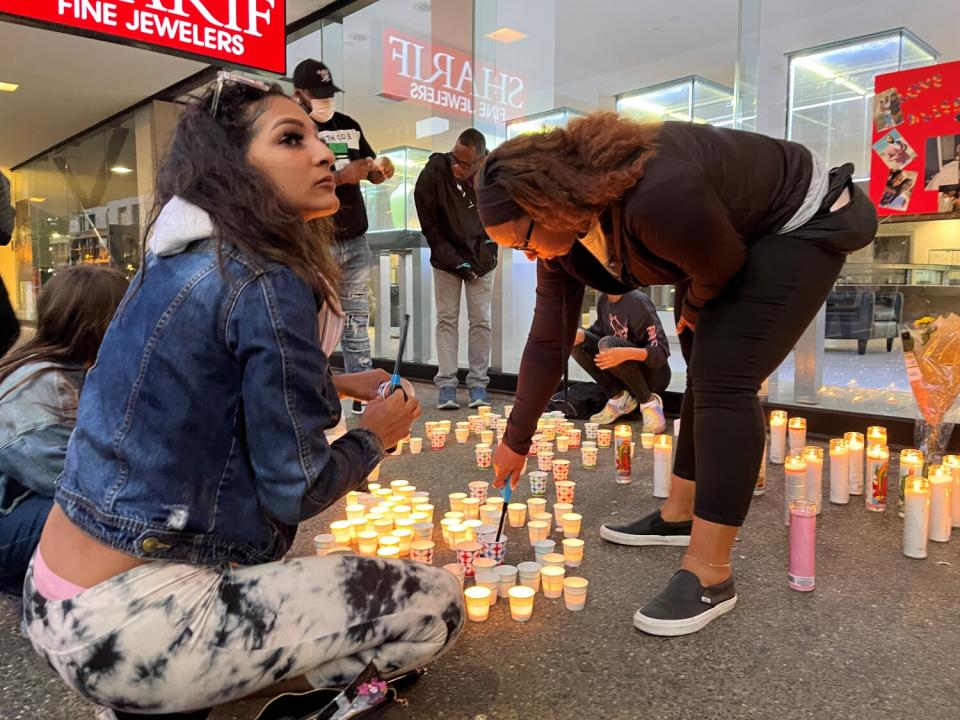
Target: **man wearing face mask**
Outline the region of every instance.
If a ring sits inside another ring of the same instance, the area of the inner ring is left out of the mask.
[[[487,392],[491,342],[491,304],[494,276],[497,259],[496,245],[488,237],[479,219],[473,182],[487,152],[485,138],[478,130],[471,128],[461,133],[451,153],[433,153],[419,176],[415,187],[415,200],[422,231],[431,249],[437,316],[436,331],[438,370],[435,381],[439,391],[438,410],[457,410],[459,320],[461,296],[466,293],[469,325],[468,346],[469,370],[466,380],[471,408],[491,405]]]
[[[319,134],[336,156],[334,176],[337,184],[336,193],[340,201],[340,209],[334,217],[336,240],[333,250],[343,273],[340,290],[342,308],[346,317],[341,343],[346,374],[370,370],[372,366],[368,331],[369,311],[368,286],[373,258],[366,235],[368,224],[366,210],[359,184],[363,179],[377,185],[394,176],[394,166],[388,157],[378,157],[367,141],[359,123],[352,118],[335,110],[335,94],[342,91],[335,84],[327,65],[309,58],[298,65],[293,75],[295,95],[316,124]],[[353,409],[355,414],[363,413],[363,404],[354,400]]]

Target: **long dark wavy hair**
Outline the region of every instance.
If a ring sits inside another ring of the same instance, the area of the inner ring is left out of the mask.
[[[523,135],[504,142],[489,155],[487,163],[496,163],[496,180],[536,223],[551,227],[586,229],[598,213],[617,200],[643,176],[645,164],[655,152],[661,125],[657,123],[638,123],[611,112],[600,112],[571,121],[566,128],[556,128],[548,132]]]
[[[200,99],[185,110],[178,123],[169,150],[156,179],[154,205],[144,232],[144,255],[148,238],[164,205],[177,196],[206,211],[212,220],[222,271],[224,267],[223,243],[227,242],[240,250],[255,264],[272,261],[286,265],[312,288],[315,295],[337,307],[336,299],[340,272],[329,250],[333,235],[332,222],[325,218],[305,223],[298,210],[283,203],[270,180],[247,161],[247,154],[253,135],[253,124],[271,97],[288,97],[275,83],[266,90],[240,83],[227,82],[223,84],[215,118],[211,111],[214,88],[209,88]],[[141,272],[141,284],[145,276],[145,266]]]
[[[128,282],[121,273],[113,269],[92,265],[77,265],[58,272],[45,284],[38,298],[36,335],[26,343],[10,351],[0,362],[0,383],[24,366],[35,363],[49,363],[48,367],[39,369],[8,390],[0,399],[44,373],[64,369],[88,368],[94,363],[105,333],[128,286]]]

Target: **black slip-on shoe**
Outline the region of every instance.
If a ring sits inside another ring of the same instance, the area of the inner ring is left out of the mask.
[[[635,627],[648,634],[668,637],[685,635],[697,632],[718,617],[733,609],[737,601],[733,576],[720,583],[707,587],[701,585],[696,575],[686,570],[679,570],[673,576],[664,590],[655,598],[635,613],[633,621]]]
[[[692,527],[692,521],[678,522],[667,522],[662,519],[659,509],[641,519],[631,522],[616,524],[603,524],[600,529],[600,534],[603,539],[613,543],[631,546],[689,546]]]

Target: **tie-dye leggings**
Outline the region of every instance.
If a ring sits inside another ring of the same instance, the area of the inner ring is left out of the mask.
[[[460,582],[445,570],[420,563],[341,556],[303,558],[229,570],[165,562],[147,564],[97,585],[66,601],[47,601],[34,589],[31,565],[24,586],[24,625],[33,646],[71,687],[95,702],[120,710],[154,714],[184,712],[234,701],[286,679],[303,676],[315,687],[345,685],[372,660],[386,676],[425,665],[450,647],[463,625],[464,613]]]

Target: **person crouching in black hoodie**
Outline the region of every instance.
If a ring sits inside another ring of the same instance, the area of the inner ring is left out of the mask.
[[[419,176],[415,189],[415,200],[422,231],[431,249],[437,312],[436,334],[438,366],[435,382],[439,390],[438,408],[456,410],[461,406],[457,403],[458,369],[458,325],[462,288],[466,290],[469,325],[469,372],[466,379],[469,392],[469,407],[474,408],[490,404],[487,392],[491,342],[491,300],[498,248],[488,237],[479,219],[473,180],[487,153],[485,138],[478,130],[471,128],[462,132],[450,153],[434,153]]]

